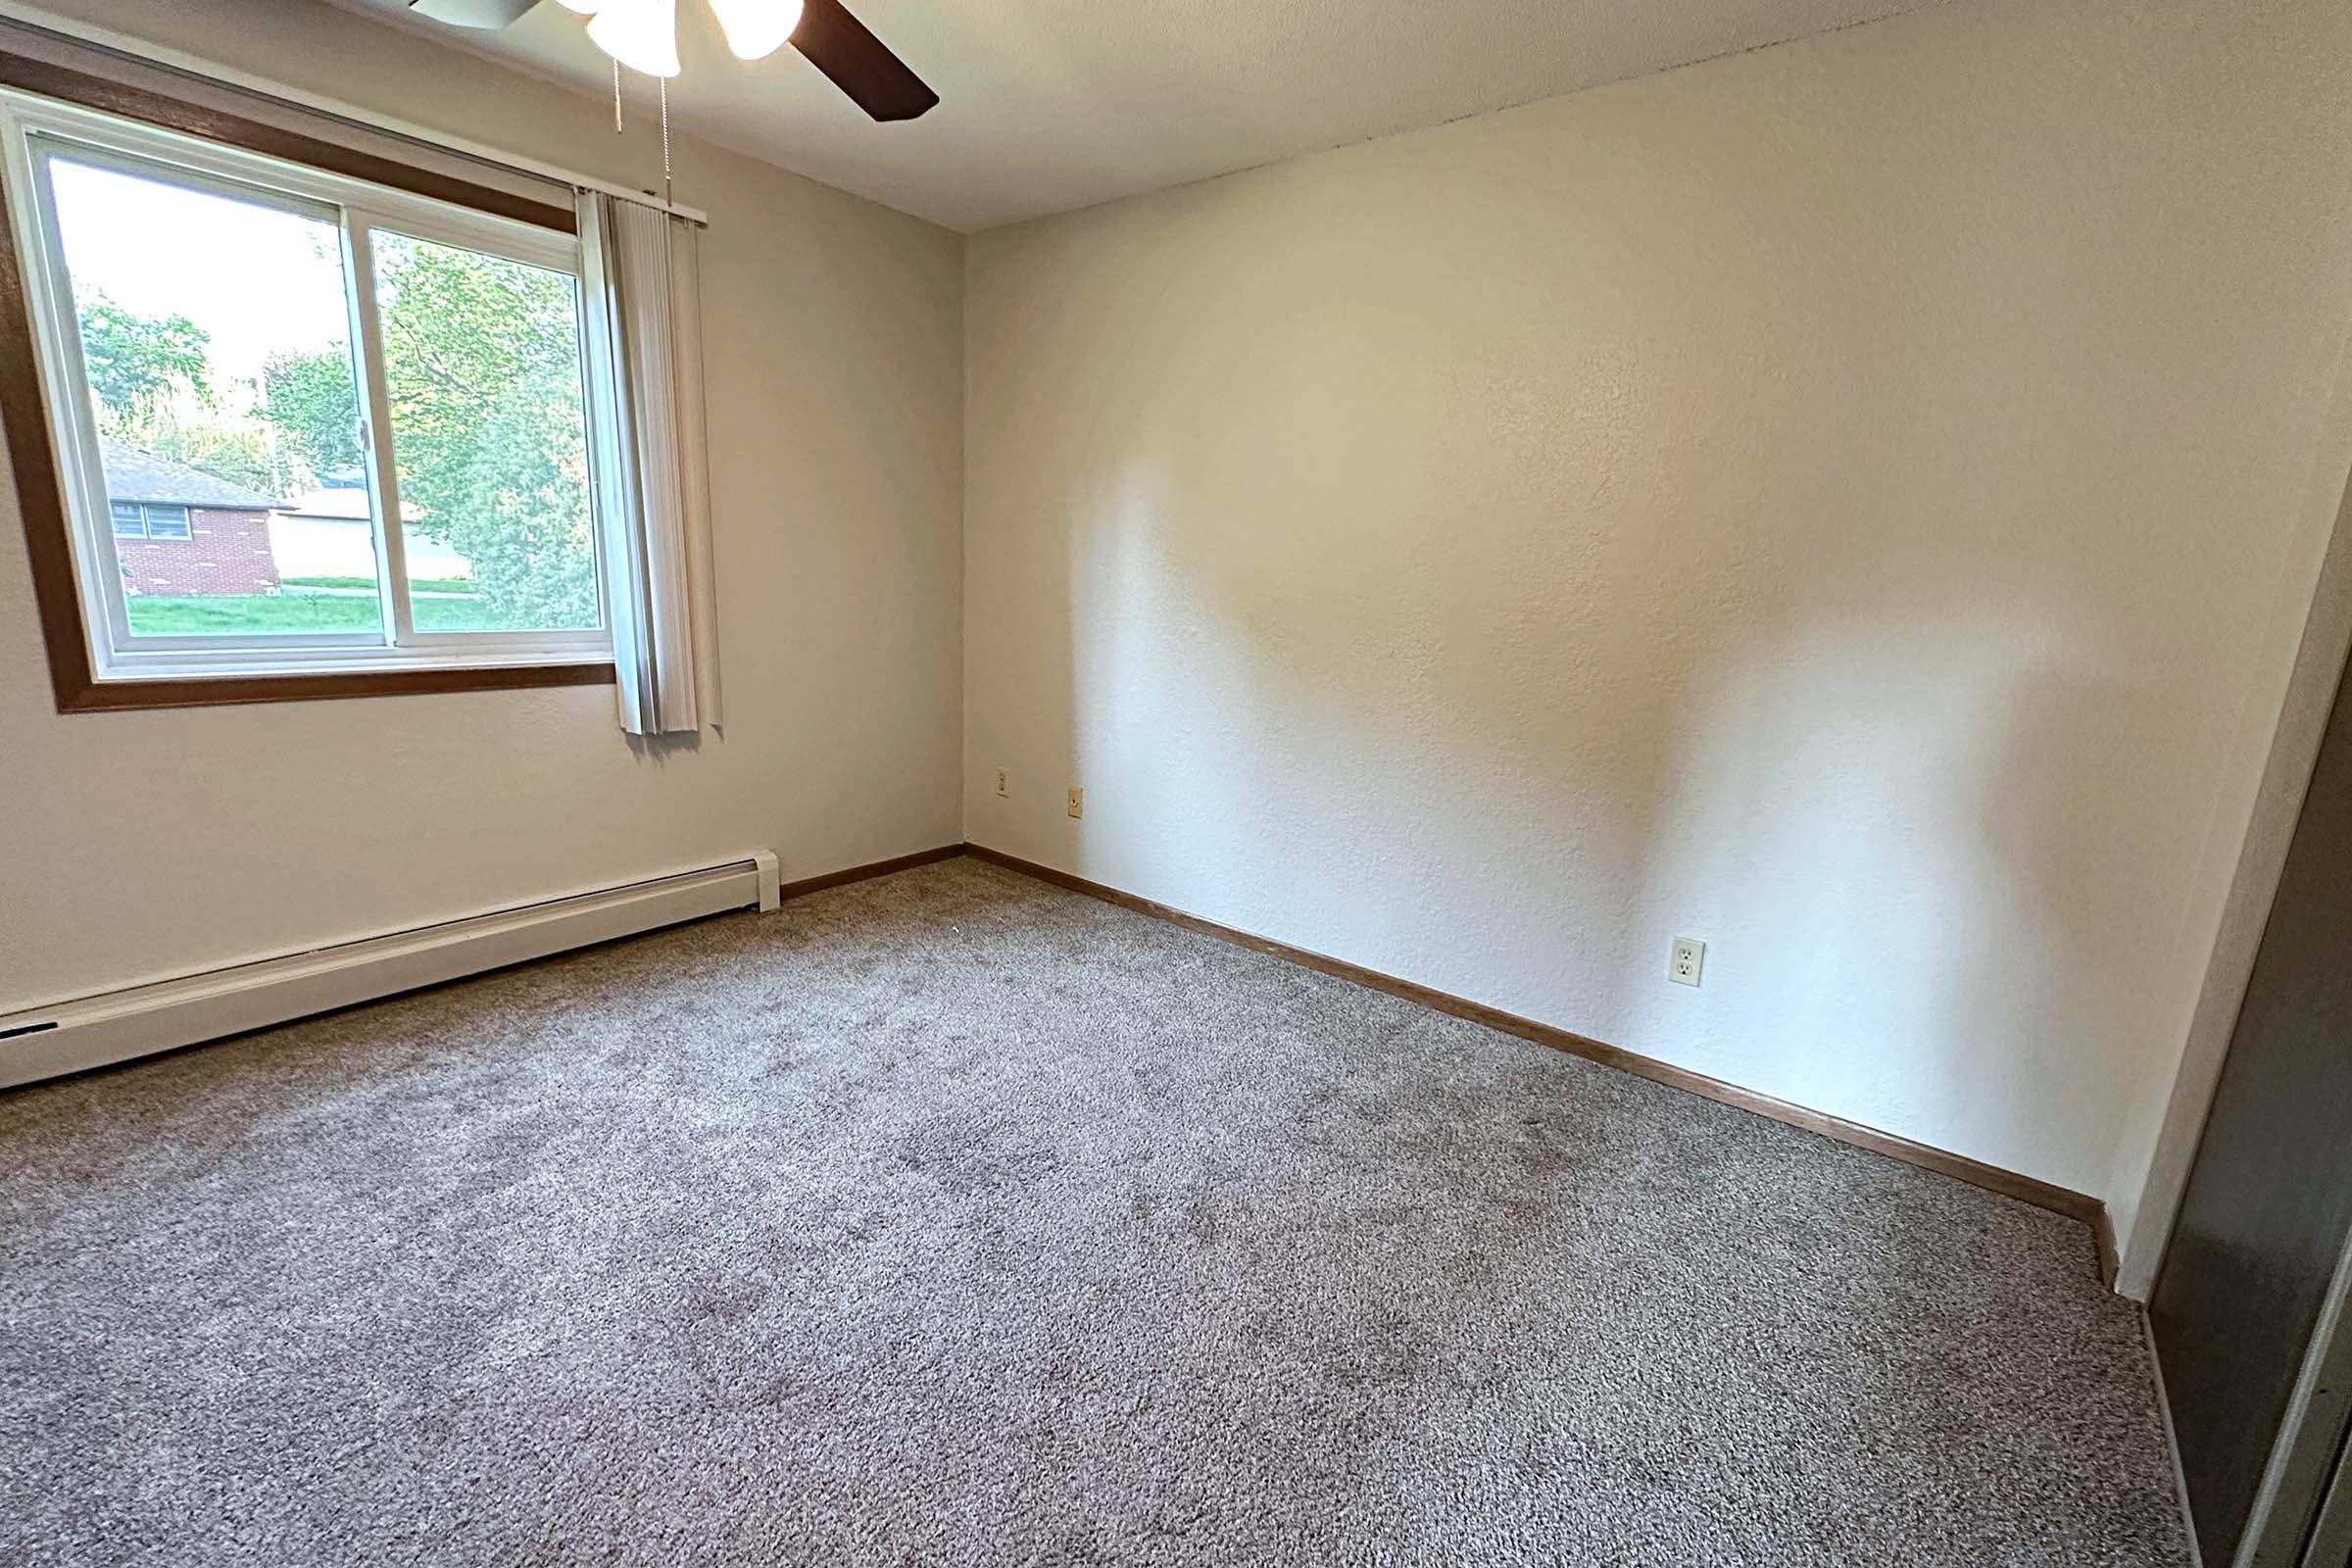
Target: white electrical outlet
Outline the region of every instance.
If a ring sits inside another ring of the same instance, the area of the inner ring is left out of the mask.
[[[1705,953],[1705,943],[1679,936],[1672,943],[1667,976],[1672,982],[1692,987],[1700,986]]]
[[[1000,767],[995,770],[995,794],[1001,798],[1008,798],[1009,793],[1008,776],[1008,771],[1004,768]]]
[[[1067,815],[1072,818],[1082,818],[1084,809],[1084,793],[1082,788],[1072,784],[1067,791]]]

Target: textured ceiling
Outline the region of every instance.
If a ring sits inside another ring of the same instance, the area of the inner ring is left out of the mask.
[[[679,0],[685,73],[672,86],[673,120],[701,136],[956,229],[971,230],[1066,210],[1913,10],[1937,0],[849,0],[852,9],[942,95],[943,103],[917,122],[874,125],[791,50],[748,66],[726,54],[703,0]],[[609,66],[572,13],[547,2],[503,33],[459,32],[409,17],[403,0],[335,0],[594,92],[609,88]]]

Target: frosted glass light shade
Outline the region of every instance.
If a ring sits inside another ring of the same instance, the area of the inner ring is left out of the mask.
[[[789,38],[802,17],[803,0],[710,0],[732,53],[746,61],[761,59],[779,49]]]
[[[587,28],[589,38],[619,63],[647,74],[668,77],[680,74],[676,38],[676,0],[609,0],[597,12]]]

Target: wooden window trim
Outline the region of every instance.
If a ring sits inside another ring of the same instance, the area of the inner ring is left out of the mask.
[[[101,680],[82,619],[68,517],[31,332],[29,307],[12,224],[0,216],[0,432],[8,445],[55,703],[60,713],[125,710],[615,683],[612,662],[472,666],[433,666],[273,675]],[[572,210],[482,186],[5,50],[0,52],[0,84],[560,232],[577,233]]]
[[[269,675],[85,681],[70,691],[62,679],[56,685],[60,712],[115,711],[283,702],[613,684],[614,664],[606,662],[590,663],[431,667]]]
[[[113,81],[21,54],[0,50],[0,85],[101,111],[148,124],[567,234],[577,233],[577,217],[569,207],[503,191],[141,88]]]

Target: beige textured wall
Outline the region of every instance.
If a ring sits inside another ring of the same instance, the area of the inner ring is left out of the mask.
[[[728,731],[691,752],[634,753],[617,729],[610,689],[443,696],[172,712],[57,716],[47,690],[12,486],[0,492],[0,1009],[143,977],[773,847],[790,878],[954,841],[958,836],[960,370],[960,238],[752,161],[686,142],[679,148],[678,195],[712,213],[704,251],[713,502]],[[616,143],[606,108],[326,7],[253,0],[62,0],[52,9],[437,128],[635,184],[658,179],[658,152],[646,120]]]
[[[2258,774],[2328,519],[2314,471],[2352,459],[2324,418],[2352,302],[2352,11],[2331,0],[1984,0],[978,236],[966,252],[966,823],[968,836],[1248,929],[1487,1002],[1846,1117],[2132,1204],[2146,1150],[2127,1148],[2169,1083],[2243,822],[2219,811]],[[1703,990],[1663,982],[1675,933],[1710,942]],[[1063,814],[1064,780],[1087,788],[1085,820]]]

